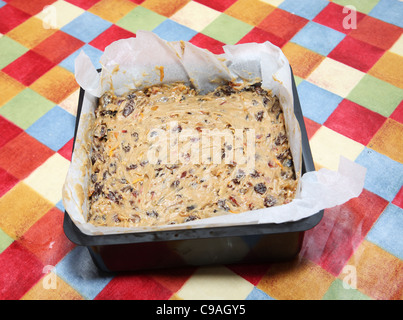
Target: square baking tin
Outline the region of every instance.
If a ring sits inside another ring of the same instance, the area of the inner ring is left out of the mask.
[[[72,221],[66,211],[64,217],[64,231],[69,240],[75,244],[87,248],[94,262],[101,270],[113,272],[192,266],[221,264],[275,262],[286,261],[295,258],[300,252],[305,232],[318,224],[324,215],[322,210],[311,216],[297,221],[277,224],[273,223],[264,224],[188,229],[102,235],[89,235],[82,233]],[[300,126],[302,139],[302,174],[315,170],[301,108],[293,74],[291,69],[292,85],[294,100],[294,111]],[[75,136],[76,135],[85,91],[81,87],[76,120]]]

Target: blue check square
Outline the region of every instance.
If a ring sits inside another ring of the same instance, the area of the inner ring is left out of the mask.
[[[74,134],[75,124],[75,116],[74,116],[58,106],[55,106],[46,113],[29,127],[26,131],[27,133],[51,149],[57,151],[65,145],[69,140],[73,138]]]
[[[320,24],[310,21],[293,37],[290,41],[320,54],[326,56],[336,47],[345,36],[345,34]]]
[[[55,267],[55,273],[73,288],[82,295],[85,299],[92,300],[98,295],[110,281],[113,277],[113,274],[106,274],[98,269],[94,263],[87,249],[88,248],[78,246],[68,253]]]
[[[82,41],[87,43],[91,41],[107,29],[113,24],[89,12],[85,12],[79,16],[63,27],[61,30]]]
[[[366,239],[377,245],[392,254],[403,260],[403,209],[398,207],[393,204],[389,204],[387,208],[383,212],[378,219],[367,235]]]
[[[294,14],[300,16],[307,19],[311,20],[319,13],[329,4],[329,0],[285,0],[277,7]]]
[[[321,88],[305,80],[298,85],[297,89],[302,110],[304,116],[320,124],[323,124],[336,108],[343,99],[343,98],[331,92]]]
[[[254,287],[252,291],[250,293],[246,298],[246,300],[274,300],[274,298],[273,298],[261,290],[255,287]]]
[[[103,53],[102,51],[88,44],[85,44],[84,46],[69,56],[59,64],[59,65],[68,70],[74,73],[75,67],[75,60],[81,51],[82,49],[90,59],[96,69],[98,69],[102,67],[99,61]]]
[[[157,26],[153,31],[156,34],[161,38],[168,41],[180,41],[178,40],[188,41],[192,39],[198,32],[191,29],[187,27],[177,23],[169,19],[167,19]]]
[[[367,170],[364,188],[376,194],[389,201],[392,201],[403,184],[403,164],[393,160],[386,156],[366,147],[354,161],[368,169]]]
[[[403,28],[403,2],[400,0],[381,0],[368,14],[373,17],[386,22]]]

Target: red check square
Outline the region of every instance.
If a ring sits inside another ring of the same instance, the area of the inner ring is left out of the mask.
[[[30,15],[18,9],[11,5],[7,4],[0,8],[0,33],[1,33],[5,34],[19,25],[30,17]]]
[[[306,19],[298,16],[281,9],[277,8],[267,16],[258,26],[258,27],[287,41],[288,41],[309,21]]]
[[[390,118],[391,118],[403,124],[403,100],[395,109],[393,113],[391,114]]]
[[[363,189],[360,196],[351,200],[344,204],[326,210],[321,222],[314,228],[305,233],[303,246],[301,250],[301,256],[313,261],[332,274],[336,276],[340,274],[345,264],[362,241],[372,226],[389,203],[388,201],[375,194]],[[339,239],[343,239],[342,245]]]
[[[218,1],[214,0],[195,0],[195,1],[200,3],[211,8],[216,10],[220,12],[224,12],[227,9],[238,0],[222,0]]]
[[[17,184],[19,180],[15,177],[2,168],[0,168],[0,182],[1,180],[0,187],[0,197],[4,195],[8,191],[16,184]]]
[[[0,148],[18,135],[23,131],[21,128],[15,125],[11,122],[2,116],[0,114]]]
[[[206,49],[215,54],[221,54],[224,52],[222,46],[223,48],[224,43],[214,39],[208,36],[201,33],[197,33],[189,42],[201,48]]]
[[[268,41],[277,46],[281,48],[287,41],[275,35],[260,28],[256,27],[254,27],[251,31],[244,36],[238,43],[238,44],[242,43],[246,43],[253,42],[262,43]]]
[[[362,41],[385,50],[387,50],[398,40],[402,33],[402,28],[385,22],[377,19],[370,16],[366,16],[357,25],[357,29],[353,30],[349,35],[354,38]]]
[[[345,10],[343,6],[330,2],[313,20],[313,21],[331,28],[343,33],[347,34],[354,30],[354,28],[366,15],[357,11]],[[354,25],[350,19],[355,19],[355,23]]]
[[[120,275],[114,277],[106,286],[95,298],[95,300],[111,299],[126,300],[167,300],[172,296],[172,292],[147,275]]]
[[[45,265],[56,265],[69,251],[73,249],[75,245],[66,238],[63,229],[63,222],[64,214],[57,208],[55,207],[50,210],[25,232],[19,240],[19,243],[31,252]]]
[[[101,0],[65,0],[68,2],[72,4],[85,10],[87,10],[100,1]]]
[[[352,36],[347,35],[328,55],[328,57],[343,63],[361,71],[366,72],[377,62],[380,57],[384,54],[385,50],[384,50],[362,41],[351,37]]]
[[[393,204],[398,206],[403,209],[403,186],[402,186],[398,193],[396,195],[392,202]]]
[[[34,170],[52,155],[54,154],[54,151],[50,149],[23,131],[22,133],[1,148],[0,157],[0,167],[5,169],[14,176],[20,179],[24,179]]]
[[[106,30],[88,44],[102,51],[104,51],[107,46],[113,42],[118,40],[123,39],[134,37],[135,37],[135,34],[118,26],[114,24],[111,27]]]
[[[76,38],[71,36],[64,32],[59,30],[53,34],[40,43],[35,47],[31,50],[46,58],[53,63],[57,64],[66,58],[71,54],[76,51],[85,44],[85,43]]]
[[[308,118],[304,117],[304,123],[306,128],[308,139],[309,141],[312,137],[321,126],[322,125]]]
[[[42,271],[44,266],[33,254],[20,245],[18,241],[14,241],[9,247],[0,254],[0,263],[1,267],[0,278],[0,300],[18,300],[36,283],[37,283],[44,274]]]
[[[12,0],[10,1],[6,1],[8,2],[14,7],[19,9],[29,14],[30,15],[35,15],[42,11],[43,10],[45,6],[49,5],[55,2],[57,0],[37,0],[33,1],[19,0]]]
[[[74,139],[73,137],[70,141],[65,144],[62,148],[58,150],[58,153],[68,160],[71,161],[72,154],[73,142],[74,144]]]
[[[26,86],[30,85],[36,80],[52,68],[56,64],[39,54],[31,50],[30,50],[24,54],[5,67],[3,71]]]
[[[378,113],[377,113],[348,100],[344,99],[329,117],[324,124],[327,127],[357,142],[367,145],[371,139],[386,120],[386,118]]]

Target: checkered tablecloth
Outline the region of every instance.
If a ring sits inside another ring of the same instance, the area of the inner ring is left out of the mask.
[[[269,299],[403,299],[403,293],[403,26],[403,2],[396,0],[305,0],[200,0],[196,1],[182,0],[169,1],[157,0],[0,0],[0,299],[241,299],[260,300]],[[364,189],[360,196],[342,205],[326,210],[323,218],[317,226],[306,232],[302,250],[298,258],[289,262],[246,265],[224,265],[118,274],[103,273],[96,268],[86,248],[74,245],[65,236],[62,225],[64,210],[61,200],[61,189],[70,163],[79,88],[74,77],[74,60],[83,49],[96,66],[105,47],[114,40],[135,36],[136,30],[151,30],[165,40],[184,40],[220,54],[224,44],[270,41],[282,49],[293,69],[316,168],[337,169],[340,154],[368,168]]]

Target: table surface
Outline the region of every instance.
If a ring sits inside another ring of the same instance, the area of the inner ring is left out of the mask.
[[[268,299],[388,299],[401,300],[403,296],[403,112],[403,2],[396,0],[365,1],[353,0],[309,0],[305,1],[277,0],[170,1],[154,0],[83,0],[53,1],[0,0],[0,299],[241,299],[263,300]],[[270,41],[281,48],[293,68],[316,169],[325,168],[336,170],[341,155],[367,168],[364,190],[360,196],[334,208],[326,209],[321,223],[306,232],[301,254],[291,262],[245,265],[223,265],[122,274],[105,274],[97,269],[85,248],[73,245],[66,237],[62,228],[64,210],[61,200],[61,189],[70,163],[79,88],[74,77],[74,60],[81,49],[85,51],[96,66],[105,47],[114,40],[135,36],[136,30],[151,30],[165,40],[184,40],[220,54],[224,44]]]

